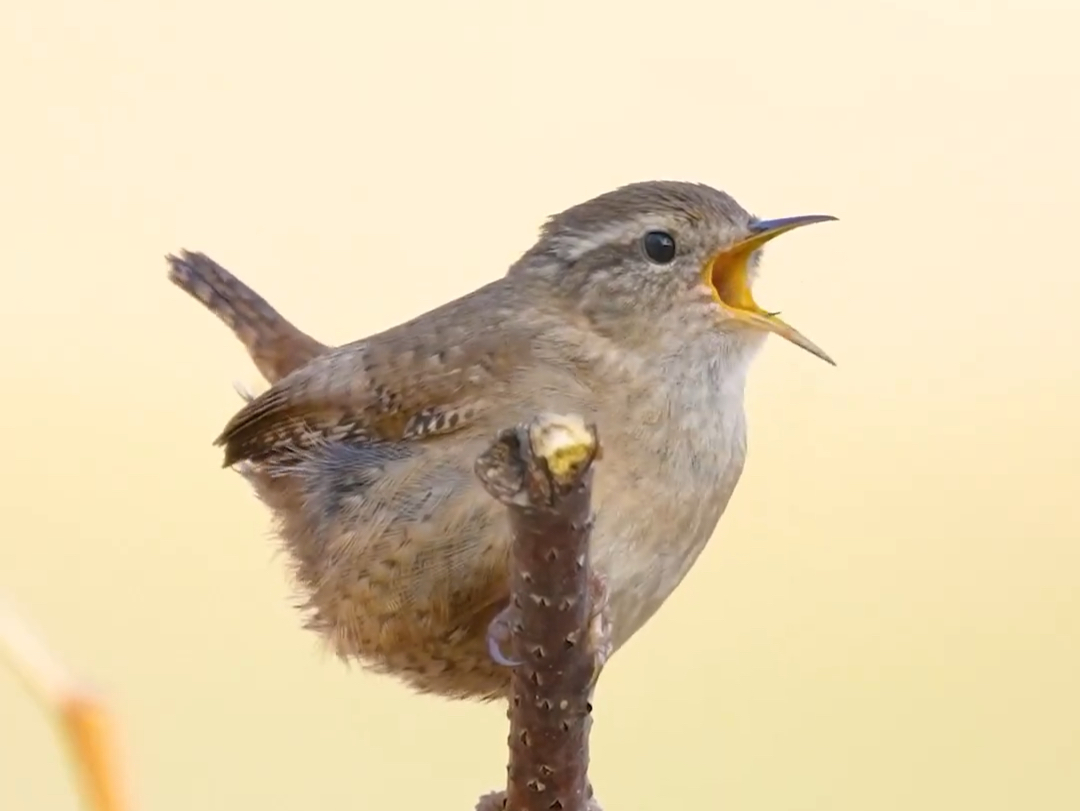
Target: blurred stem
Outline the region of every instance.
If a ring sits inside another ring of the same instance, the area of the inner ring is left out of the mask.
[[[12,610],[0,602],[0,657],[16,675],[39,704],[57,722],[79,776],[80,787],[88,807],[94,811],[128,811],[128,806],[122,797],[117,767],[113,755],[113,735],[107,710],[96,696],[75,678],[46,645],[40,635],[36,633]]]

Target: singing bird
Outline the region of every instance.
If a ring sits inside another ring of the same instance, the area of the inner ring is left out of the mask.
[[[550,412],[578,414],[597,425],[605,453],[593,485],[592,565],[606,585],[611,650],[619,650],[676,589],[714,532],[742,473],[747,448],[744,394],[748,366],[771,332],[831,363],[827,354],[788,324],[756,303],[751,293],[765,242],[794,228],[836,219],[824,214],[760,220],[726,193],[702,184],[656,180],[622,186],[548,218],[536,242],[499,279],[400,325],[340,347],[325,346],[292,325],[257,294],[202,253],[169,255],[170,278],[221,318],[243,342],[271,387],[242,406],[218,437],[226,466],[236,466],[270,510],[304,598],[307,626],[321,634],[339,656],[398,677],[418,691],[458,698],[494,699],[507,696],[511,672],[490,651],[488,626],[508,601],[508,524],[504,509],[485,492],[474,474],[474,462],[499,430]]]

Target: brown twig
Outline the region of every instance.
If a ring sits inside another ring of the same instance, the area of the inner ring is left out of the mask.
[[[595,429],[576,416],[544,415],[516,428],[503,431],[476,463],[476,473],[490,494],[507,506],[513,535],[511,559],[511,602],[499,620],[509,626],[510,656],[515,662],[511,683],[509,755],[507,792],[482,797],[478,809],[503,808],[507,811],[584,811],[595,808],[587,773],[589,758],[590,694],[597,672],[597,641],[589,637],[593,610],[589,597],[594,585],[589,565],[592,465],[600,450]]]

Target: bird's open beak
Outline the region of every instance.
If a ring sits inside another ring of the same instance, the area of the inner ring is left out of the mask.
[[[703,276],[713,289],[719,304],[735,319],[780,336],[831,364],[836,364],[823,350],[777,316],[760,308],[752,297],[748,280],[748,262],[753,253],[775,237],[805,225],[836,220],[832,215],[804,215],[770,220],[759,220],[750,225],[750,236],[727,247],[708,261],[703,269]]]

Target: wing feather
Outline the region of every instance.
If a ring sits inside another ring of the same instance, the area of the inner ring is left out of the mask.
[[[378,335],[334,349],[311,360],[250,401],[230,420],[214,444],[224,447],[224,465],[261,461],[320,442],[353,440],[384,441],[416,441],[457,431],[475,422],[506,389],[516,369],[529,362],[530,340],[522,330],[505,331],[492,321],[472,332],[454,325],[454,318],[430,317],[422,331],[403,325]]]

